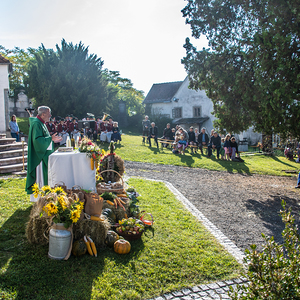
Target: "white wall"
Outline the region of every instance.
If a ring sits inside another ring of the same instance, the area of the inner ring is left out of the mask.
[[[186,78],[175,95],[174,97],[179,99],[177,103],[174,101],[166,103],[156,103],[152,104],[152,114],[169,115],[172,119],[172,109],[178,107],[182,107],[182,118],[193,118],[193,107],[201,106],[201,117],[210,117],[203,125],[207,128],[208,133],[213,127],[213,121],[215,118],[211,113],[213,110],[213,104],[211,100],[207,97],[204,90],[198,91],[192,90],[188,88],[189,83],[188,78]],[[189,125],[197,126],[197,124],[191,124]]]
[[[6,129],[5,120],[5,104],[4,91],[5,89],[9,89],[8,67],[8,65],[4,64],[0,64],[0,131],[1,133],[5,133]]]

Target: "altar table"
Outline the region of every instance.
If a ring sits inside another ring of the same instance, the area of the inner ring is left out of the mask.
[[[86,157],[86,153],[72,152],[60,152],[56,151],[49,156],[48,167],[48,182],[49,186],[54,187],[54,185],[60,182],[64,182],[68,189],[70,189],[74,186],[77,185],[84,189],[89,190],[96,191],[96,183],[95,174],[96,170],[91,170],[90,162],[90,158]]]

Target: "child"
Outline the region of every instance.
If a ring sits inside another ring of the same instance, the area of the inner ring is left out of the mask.
[[[187,146],[187,142],[184,138],[184,135],[180,135],[180,141],[179,139],[178,144],[177,146],[179,150],[179,154],[180,154],[184,155],[184,151]],[[182,151],[181,149],[182,147]]]
[[[118,124],[118,122],[113,122],[113,126],[111,140],[114,140],[112,141],[117,142],[119,139],[119,144],[121,140],[121,135],[119,131]]]
[[[225,138],[223,148],[224,146],[225,154],[225,160],[228,160],[229,162],[230,158],[231,151],[230,140],[230,136],[228,133]]]

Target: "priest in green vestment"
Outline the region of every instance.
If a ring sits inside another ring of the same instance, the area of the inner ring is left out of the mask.
[[[49,155],[53,153],[54,149],[53,141],[55,143],[60,142],[62,138],[55,134],[50,136],[49,132],[45,123],[50,121],[51,113],[51,109],[46,106],[42,106],[38,108],[38,113],[37,117],[30,117],[29,119],[30,129],[29,127],[28,146],[27,173],[26,188],[27,194],[33,194],[32,187],[35,182],[41,187],[48,184],[48,159]],[[35,201],[32,196],[30,201]]]

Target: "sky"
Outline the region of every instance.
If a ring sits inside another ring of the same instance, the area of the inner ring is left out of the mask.
[[[136,89],[144,91],[146,96],[153,83],[180,81],[184,80],[187,74],[180,60],[185,56],[184,44],[186,37],[190,37],[193,43],[199,50],[208,45],[205,36],[198,40],[192,39],[190,26],[185,24],[181,11],[188,2],[181,0],[86,0],[82,1],[76,0],[9,0],[1,3],[0,36],[0,45],[12,50],[15,46],[26,50],[28,47],[37,48],[43,43],[46,48],[55,48],[56,43],[60,45],[63,38],[69,43],[77,44],[81,41],[84,45],[89,47],[89,52],[101,57],[104,62],[104,68],[114,71],[119,71],[121,77],[130,79]]]

